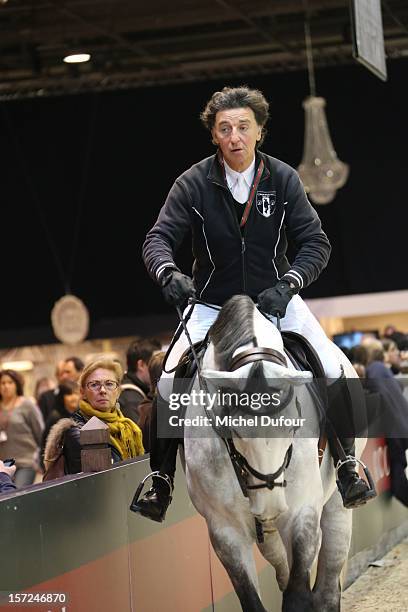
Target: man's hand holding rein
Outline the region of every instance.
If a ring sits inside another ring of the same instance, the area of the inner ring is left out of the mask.
[[[274,287],[266,289],[258,295],[258,306],[260,310],[274,316],[278,315],[282,318],[285,316],[287,307],[290,301],[297,291],[294,285],[283,278]]]
[[[188,276],[175,269],[165,269],[160,278],[160,282],[162,289],[163,295],[167,303],[173,306],[180,306],[191,297],[195,297],[196,293],[192,279]]]

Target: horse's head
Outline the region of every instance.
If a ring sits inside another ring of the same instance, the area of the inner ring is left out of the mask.
[[[203,363],[202,374],[209,389],[219,394],[222,402],[216,408],[216,416],[222,417],[229,428],[229,436],[233,442],[228,442],[231,458],[244,473],[251,512],[262,521],[273,520],[287,509],[285,497],[285,470],[290,461],[294,432],[300,425],[300,414],[295,387],[311,380],[311,373],[298,371],[289,368],[284,352],[281,335],[271,322],[261,315],[248,296],[235,296],[224,306],[210,332],[211,344]],[[224,390],[228,399],[235,398],[233,403],[223,401]]]

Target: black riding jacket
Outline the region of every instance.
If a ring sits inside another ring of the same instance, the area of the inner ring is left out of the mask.
[[[331,249],[328,239],[321,227],[320,219],[308,200],[297,172],[290,166],[279,160],[260,152],[256,152],[255,174],[262,157],[264,168],[247,222],[241,232],[236,212],[236,206],[245,207],[235,201],[227,185],[223,168],[216,155],[206,158],[183,173],[174,183],[156,222],[147,235],[143,248],[143,258],[149,274],[158,281],[165,268],[175,268],[174,255],[186,233],[191,230],[194,257],[193,276],[198,298],[219,305],[235,294],[247,294],[254,299],[263,290],[274,285],[283,276],[299,290],[315,280],[327,264]],[[286,255],[288,239],[295,245],[296,255],[291,266],[288,261]]]

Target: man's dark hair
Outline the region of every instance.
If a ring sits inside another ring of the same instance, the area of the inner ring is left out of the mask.
[[[262,135],[260,140],[257,144],[257,147],[261,145],[266,134],[265,125],[269,116],[269,104],[261,91],[244,86],[232,88],[230,87],[225,87],[220,91],[215,92],[207,103],[205,108],[200,117],[203,124],[210,131],[213,129],[217,112],[237,108],[248,108],[252,109],[256,119],[257,124],[262,127]]]
[[[81,372],[84,368],[84,363],[79,357],[73,356],[65,359],[65,362],[72,362],[74,365],[75,369],[79,372]]]
[[[75,393],[79,394],[79,386],[77,382],[67,380],[59,385],[58,386],[59,393],[57,395],[55,399],[57,409],[61,415],[67,414],[64,407],[64,396],[75,394]]]
[[[155,393],[158,381],[162,373],[163,362],[166,354],[164,351],[159,351],[153,355],[149,361],[148,366],[149,373],[151,382],[151,392]]]
[[[79,393],[79,386],[77,382],[73,382],[73,381],[68,380],[58,385],[59,393],[57,395],[62,397],[66,395],[70,395],[75,393]]]
[[[137,339],[132,341],[127,350],[126,356],[127,364],[127,370],[133,372],[137,371],[137,363],[141,358],[147,365],[154,352],[161,349],[161,343],[157,339],[151,338],[147,338],[145,339]]]

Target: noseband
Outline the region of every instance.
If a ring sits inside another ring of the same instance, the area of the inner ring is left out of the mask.
[[[260,489],[265,488],[272,490],[276,487],[281,487],[283,488],[287,486],[286,479],[281,482],[276,482],[276,479],[282,474],[289,465],[292,455],[293,447],[292,443],[288,448],[283,462],[278,470],[270,474],[263,474],[252,468],[246,459],[236,448],[232,438],[224,439],[230,458],[243,493],[245,497],[248,497],[248,490]],[[262,484],[254,485],[248,485],[248,477],[250,474],[262,482]]]
[[[244,496],[248,498],[248,490],[260,489],[265,488],[272,490],[276,487],[287,487],[286,479],[281,482],[276,482],[277,478],[282,475],[289,464],[291,460],[293,448],[292,444],[288,447],[282,464],[278,470],[270,474],[263,474],[254,469],[247,460],[236,448],[232,438],[227,439],[223,438],[225,443]],[[287,367],[286,357],[278,351],[270,348],[254,346],[239,353],[232,360],[229,370],[234,371],[249,363],[253,363],[257,361],[269,361],[279,365]],[[250,474],[262,482],[262,484],[254,485],[248,485],[248,477]],[[290,397],[290,401],[293,396],[293,388]]]
[[[276,350],[269,348],[255,346],[255,347],[243,351],[236,355],[231,362],[229,370],[234,371],[247,364],[263,360],[272,362],[279,365],[287,367],[287,361],[283,354]]]

